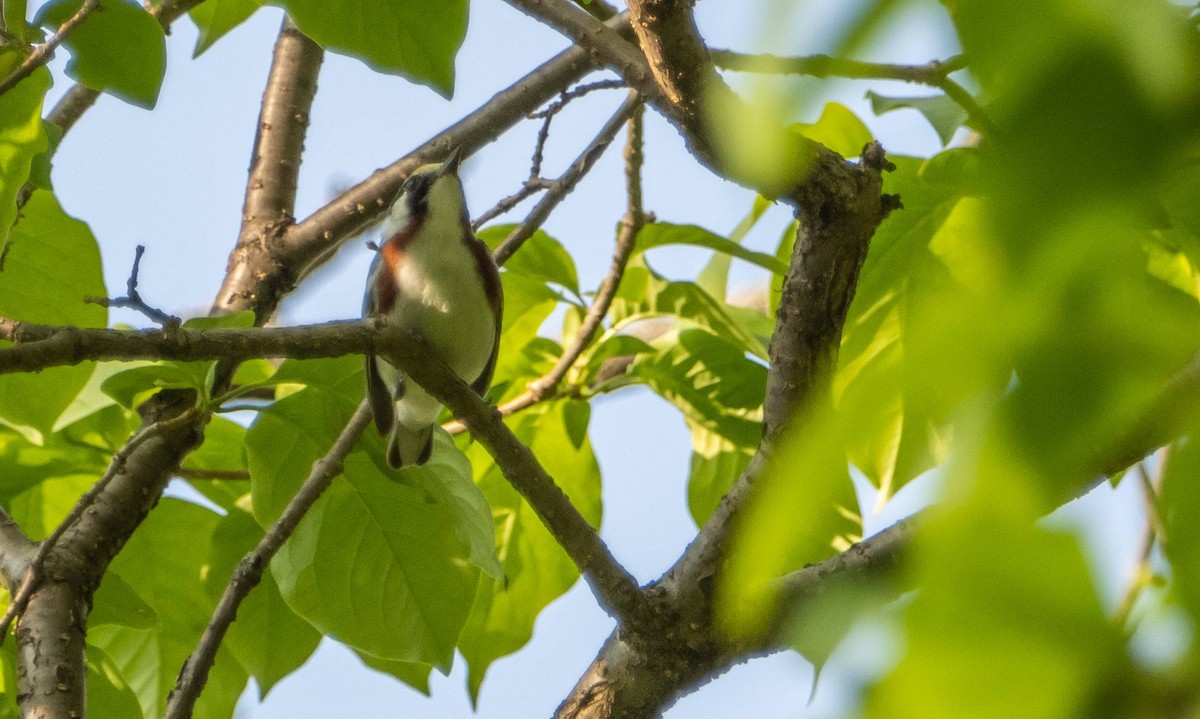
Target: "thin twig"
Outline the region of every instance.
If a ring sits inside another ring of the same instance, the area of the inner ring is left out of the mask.
[[[100,8],[100,0],[85,0],[80,8],[60,26],[56,33],[44,43],[34,48],[22,63],[6,78],[0,82],[0,95],[6,93],[31,74],[39,67],[43,66],[52,59],[55,51],[69,36],[73,30],[93,12]]]
[[[554,396],[557,388],[595,337],[616,295],[627,264],[634,248],[637,236],[644,224],[646,216],[642,200],[641,170],[643,162],[643,136],[642,129],[643,107],[639,105],[628,120],[628,138],[625,150],[625,166],[627,193],[627,207],[616,242],[610,268],[596,293],[580,327],[554,367],[542,377],[530,383],[526,391],[498,407],[500,413],[506,416],[527,408]],[[456,420],[443,427],[453,435],[465,431],[465,426]]]
[[[493,256],[498,265],[503,265],[536,230],[540,228],[555,208],[574,188],[579,181],[592,167],[612,141],[624,123],[634,112],[641,102],[636,93],[632,92],[607,122],[589,145],[558,179],[554,181],[546,193],[521,224],[514,228],[493,252]]]
[[[1146,520],[1140,543],[1133,574],[1113,614],[1113,623],[1120,628],[1125,628],[1129,621],[1134,605],[1151,578],[1150,559],[1155,544],[1163,542],[1166,535],[1163,521],[1159,509],[1159,497],[1166,465],[1169,460],[1169,445],[1160,452],[1158,465],[1152,479],[1146,467],[1146,460],[1139,461],[1134,470],[1139,481]]]
[[[87,303],[100,305],[108,308],[121,307],[133,309],[143,314],[153,321],[161,325],[168,330],[176,329],[183,323],[181,319],[149,305],[143,301],[137,288],[140,264],[145,248],[142,244],[135,247],[135,257],[130,275],[127,281],[127,295],[119,298],[109,298],[90,296],[84,296],[83,301]]]
[[[342,471],[344,460],[372,418],[368,404],[364,399],[325,456],[314,463],[309,475],[282,513],[253,550],[246,554],[235,569],[196,648],[186,662],[168,699],[165,719],[186,719],[191,716],[195,704],[203,689],[223,638],[234,620],[239,606],[253,588],[258,585],[271,560],[291,535],[314,503]]]
[[[124,467],[129,455],[141,444],[159,432],[184,424],[192,420],[195,413],[195,409],[190,409],[174,417],[147,426],[128,440],[124,446],[114,454],[105,474],[77,501],[68,514],[52,533],[41,542],[27,569],[22,583],[13,594],[8,609],[0,619],[0,645],[5,639],[12,621],[23,612],[32,594],[38,587],[42,579],[41,569],[47,557],[55,547],[60,537],[79,519],[108,484]]]
[[[624,87],[624,80],[604,80],[575,87],[562,92],[557,100],[542,110],[528,114],[528,119],[542,119],[531,158],[531,165],[528,177],[518,191],[501,199],[491,208],[472,221],[472,229],[477,230],[484,224],[494,218],[507,212],[537,191],[553,188],[553,182],[545,179],[541,175],[545,146],[549,138],[550,126],[554,117],[573,100],[597,90]]]

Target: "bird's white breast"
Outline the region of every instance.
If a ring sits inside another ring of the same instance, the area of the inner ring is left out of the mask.
[[[495,321],[473,253],[463,241],[460,217],[441,213],[430,213],[414,238],[404,247],[404,261],[400,263],[396,276],[397,292],[394,313],[400,322],[421,332],[461,378],[470,382],[480,375],[490,356],[495,338]]]

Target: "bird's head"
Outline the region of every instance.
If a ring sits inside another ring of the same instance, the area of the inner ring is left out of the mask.
[[[385,236],[405,228],[414,220],[419,219],[427,222],[432,219],[457,223],[468,218],[462,183],[458,175],[458,169],[461,159],[461,148],[453,150],[444,162],[421,166],[408,177],[394,203],[385,224]]]

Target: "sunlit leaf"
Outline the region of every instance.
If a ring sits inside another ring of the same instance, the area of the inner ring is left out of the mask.
[[[34,323],[99,327],[107,323],[107,310],[101,306],[84,303],[84,296],[105,296],[99,249],[87,225],[66,215],[53,195],[47,192],[36,192],[25,206],[22,219],[13,227],[0,279],[0,315]],[[42,433],[50,431],[59,416],[86,383],[95,365],[81,362],[78,366],[49,368],[37,374],[6,374],[0,377],[0,417],[12,424],[30,427]],[[71,257],[71,262],[63,262],[63,257]]]
[[[880,115],[899,109],[913,109],[921,113],[935,130],[943,145],[948,145],[958,129],[966,123],[969,114],[956,101],[945,95],[940,95],[917,97],[887,97],[868,90],[866,97],[870,101],[875,114]]]
[[[50,72],[41,67],[0,97],[0,250],[8,245],[9,231],[17,217],[17,196],[21,188],[30,177],[34,158],[48,147],[48,139],[40,118],[44,97],[51,84]],[[7,77],[24,59],[23,54],[14,48],[0,48],[0,75]],[[4,3],[4,11],[8,13],[8,3]],[[23,18],[20,27],[24,26]]]
[[[192,56],[197,57],[203,53],[224,35],[248,19],[260,6],[259,0],[208,0],[192,8],[188,13],[200,32]]]
[[[476,478],[492,508],[498,552],[503,568],[503,578],[481,577],[478,597],[459,646],[469,665],[468,689],[475,700],[490,663],[523,647],[530,639],[536,619],[546,605],[562,594],[578,579],[578,570],[527,503],[520,497],[478,443],[467,449]],[[581,414],[571,409],[579,401],[561,400],[524,411],[510,420],[513,433],[530,448],[583,516],[594,526],[599,525],[601,515],[599,466],[586,436],[577,442],[580,427],[570,426],[583,420]]]
[[[454,87],[454,58],[465,36],[467,23],[467,4],[465,0],[445,0],[431,3],[420,0],[270,0],[269,4],[283,7],[304,33],[327,49],[344,52],[362,60],[374,69],[402,75],[414,81],[431,87],[446,97],[452,95]]]
[[[847,158],[859,156],[865,145],[874,140],[871,132],[849,109],[840,103],[831,102],[826,104],[819,119],[814,124],[793,124],[793,130]]]
[[[165,72],[166,53],[163,28],[140,4],[124,0],[109,0],[103,7],[103,11],[93,12],[73,30],[64,44],[72,55],[65,72],[72,78],[93,89],[107,92],[132,104],[149,109],[155,106]],[[83,0],[54,0],[40,9],[34,23],[55,30],[81,8]]]

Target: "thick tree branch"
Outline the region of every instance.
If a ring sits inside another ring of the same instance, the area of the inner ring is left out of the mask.
[[[585,150],[577,157],[560,177],[549,184],[546,193],[519,225],[512,230],[493,252],[493,256],[498,265],[502,265],[541,227],[552,212],[591,168],[611,143],[622,126],[642,104],[636,92],[630,92],[628,97],[606,123]]]
[[[0,351],[0,373],[28,360],[11,361],[44,342],[45,352],[38,361],[77,362],[86,359],[118,359],[147,358],[244,360],[254,357],[316,358],[349,354],[372,354],[387,358],[452,411],[492,455],[506,478],[525,498],[587,578],[604,606],[624,621],[637,622],[646,613],[645,600],[635,581],[616,561],[595,532],[529,451],[504,425],[499,414],[433,356],[421,336],[376,318],[303,327],[154,331],[145,332],[97,329],[55,328],[0,321],[0,336],[19,342],[17,346]],[[27,344],[34,336],[44,339]]]
[[[262,278],[275,268],[275,246],[293,223],[292,211],[295,201],[302,149],[323,56],[323,49],[301,33],[290,19],[285,17],[278,38],[261,108],[242,214],[242,224],[237,243],[230,257],[227,272],[213,309],[217,314],[251,307],[262,320],[273,310],[280,296],[289,289],[293,278],[283,275],[272,285],[263,286]]]
[[[253,550],[246,554],[236,568],[196,648],[185,663],[168,700],[165,719],[189,719],[203,689],[223,638],[236,617],[237,609],[252,589],[258,585],[271,560],[291,535],[315,502],[341,472],[346,457],[372,418],[369,407],[364,399],[328,452],[313,464],[311,472],[282,513]]]
[[[26,58],[10,75],[0,82],[0,95],[6,93],[31,74],[39,67],[43,66],[53,58],[55,50],[68,38],[72,31],[92,13],[100,7],[100,0],[85,0],[80,8],[60,26],[54,35],[33,50]]]
[[[387,167],[379,170],[288,230],[281,248],[280,263],[305,271],[322,258],[330,256],[340,243],[381,218],[407,176],[419,166],[443,157],[453,148],[460,148],[467,156],[494,140],[499,134],[524,118],[598,65],[598,61],[583,48],[571,48],[554,57],[490,99],[487,103]],[[627,17],[624,13],[601,26],[615,33],[630,32]]]

